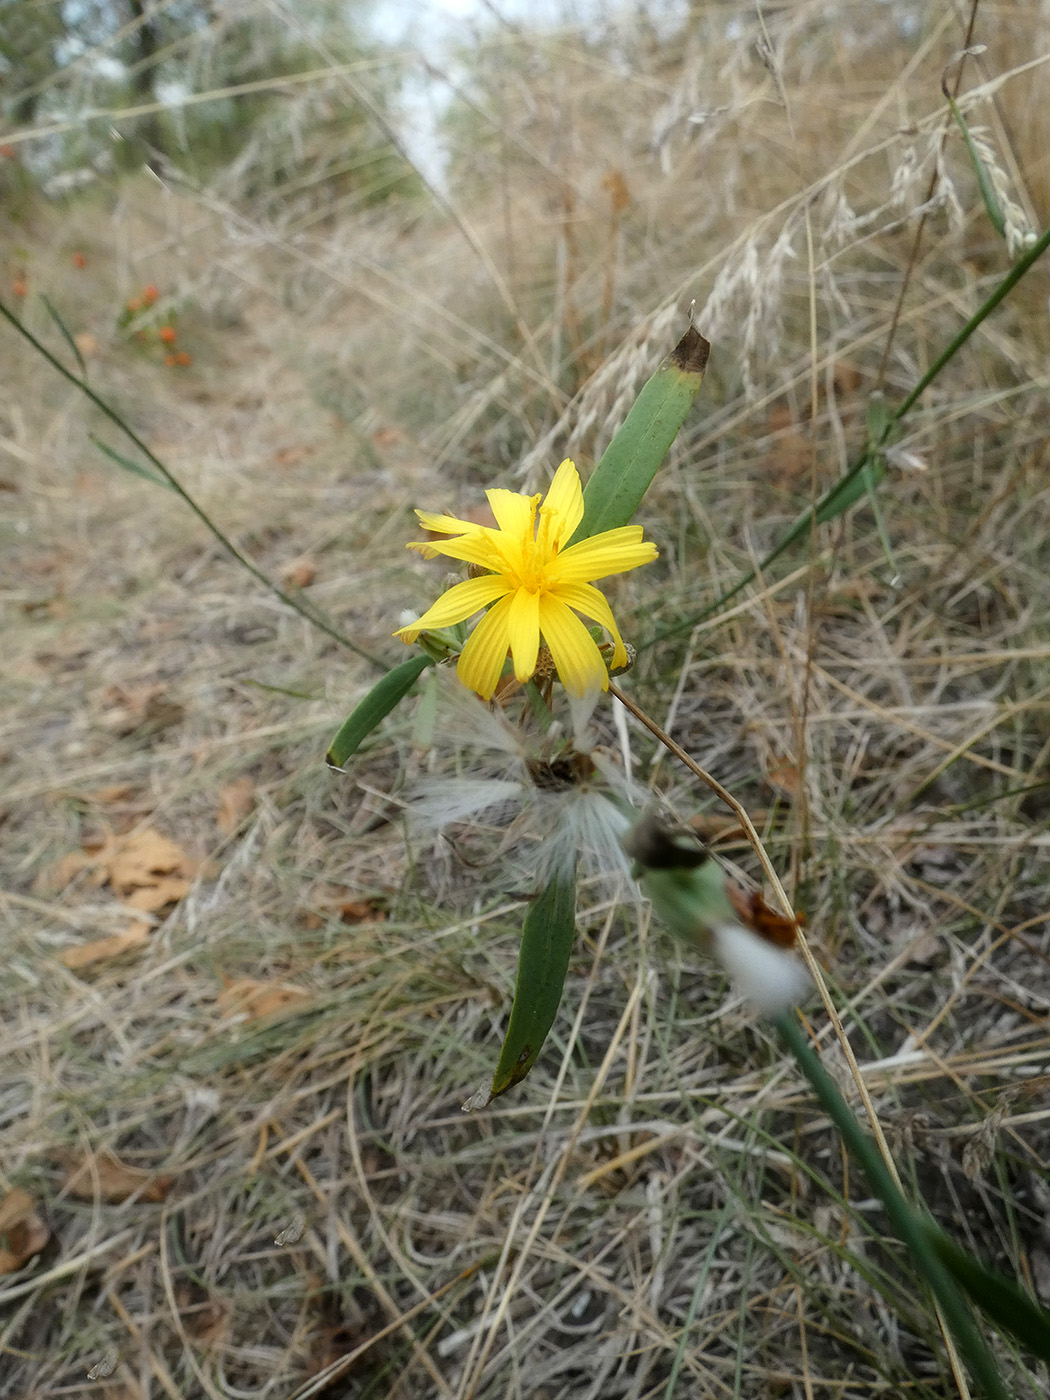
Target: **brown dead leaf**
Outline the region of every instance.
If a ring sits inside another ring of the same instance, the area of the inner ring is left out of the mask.
[[[137,789],[133,784],[116,784],[97,789],[85,791],[76,795],[85,801],[100,805],[112,805],[121,803],[129,800],[136,795]]]
[[[373,899],[361,899],[359,900],[344,900],[339,905],[340,919],[345,924],[356,924],[366,922],[383,922],[386,917],[386,911]]]
[[[801,774],[798,766],[786,758],[772,760],[766,775],[767,782],[784,796],[791,799],[797,798],[799,794],[801,785]]]
[[[252,811],[255,801],[256,784],[252,778],[245,776],[225,786],[219,793],[219,808],[216,818],[217,829],[224,835],[230,835],[239,827],[246,816]]]
[[[86,851],[70,852],[59,858],[40,872],[34,881],[34,889],[37,894],[57,892],[64,888],[79,874],[97,864],[96,858]]]
[[[205,1288],[196,1282],[185,1281],[179,1285],[175,1294],[176,1302],[185,1333],[195,1342],[209,1349],[224,1343],[227,1339],[230,1327],[230,1307],[225,1300],[211,1296]]]
[[[337,916],[343,924],[382,922],[387,918],[383,900],[378,897],[355,898],[348,896],[345,888],[334,885],[322,885],[311,897],[310,906],[301,916],[301,923],[308,929],[320,928],[327,920]]]
[[[613,209],[616,214],[620,213],[631,204],[631,197],[624,177],[620,169],[609,169],[603,177],[602,182],[602,188],[609,194]]]
[[[124,837],[108,837],[108,843],[101,854],[108,882],[117,893],[126,896],[136,889],[156,885],[166,876],[181,876],[188,881],[195,873],[196,865],[178,844],[151,828],[143,828]]]
[[[317,574],[317,566],[313,560],[304,558],[289,564],[282,572],[282,578],[287,586],[302,589],[307,587],[314,582]]]
[[[371,439],[376,448],[381,448],[395,445],[403,441],[405,437],[403,430],[395,427],[386,427],[375,430],[371,435]]]
[[[67,1163],[68,1169],[62,1188],[78,1199],[122,1202],[134,1195],[139,1201],[157,1203],[166,1199],[175,1181],[174,1177],[127,1165],[110,1152],[104,1151]]]
[[[0,1202],[0,1276],[14,1272],[42,1250],[50,1238],[50,1231],[36,1210],[36,1203],[31,1195],[20,1188],[12,1188]]]
[[[275,453],[273,459],[279,466],[293,466],[316,452],[316,448],[301,446],[282,448]]]
[[[840,361],[836,364],[833,374],[833,379],[835,390],[839,395],[848,397],[856,394],[860,388],[863,381],[863,374],[857,366],[847,361]]]
[[[110,687],[103,696],[103,702],[107,707],[101,718],[101,723],[106,730],[119,737],[126,737],[134,733],[147,734],[157,733],[182,722],[185,716],[185,708],[181,703],[169,697],[163,685],[148,685],[130,689],[118,686]]]
[[[46,890],[61,889],[77,874],[87,870],[92,886],[109,885],[130,911],[155,914],[183,899],[189,890],[196,870],[195,864],[178,844],[150,827],[119,837],[108,831],[99,847],[71,853],[53,864],[38,879],[38,888]],[[113,958],[142,946],[150,935],[150,920],[135,919],[121,932],[66,949],[59,957],[65,966],[75,970]]]
[[[224,988],[218,997],[218,1003],[224,1015],[230,1017],[237,1016],[252,1020],[279,1015],[301,1007],[303,1003],[312,999],[311,993],[292,984],[262,981],[248,978],[235,979],[224,979]]]
[[[181,876],[160,876],[154,884],[143,886],[132,891],[124,900],[124,904],[129,907],[151,913],[156,913],[180,901],[189,891],[192,882]]]
[[[110,960],[122,954],[142,947],[149,940],[150,926],[140,921],[134,921],[124,932],[104,937],[65,949],[60,955],[60,961],[71,970],[77,970],[97,962]]]
[[[73,341],[80,354],[86,358],[97,356],[100,352],[100,347],[97,337],[89,332],[81,332],[73,335]]]

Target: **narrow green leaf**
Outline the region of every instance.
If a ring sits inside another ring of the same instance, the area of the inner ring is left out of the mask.
[[[569,964],[575,928],[575,875],[575,871],[563,878],[553,878],[542,893],[530,904],[525,921],[519,956],[516,986],[509,1024],[491,1087],[492,1097],[503,1093],[521,1081],[529,1072],[537,1058],[557,1013]]]
[[[40,295],[46,309],[62,335],[76,360],[82,377],[87,379],[87,368],[80,350],[76,343],[75,339],[57,310],[46,294],[41,293]]]
[[[948,92],[946,84],[942,83],[942,90],[948,102],[954,118],[959,127],[975,170],[982,199],[989,218],[996,231],[1001,237],[1005,237],[1005,217],[995,188],[984,162],[981,158],[971,137],[966,121],[952,95]]]
[[[847,1148],[858,1159],[914,1264],[933,1292],[956,1342],[968,1360],[973,1376],[988,1400],[1009,1400],[994,1358],[974,1322],[969,1307],[956,1286],[951,1270],[933,1245],[929,1216],[906,1200],[890,1174],[874,1142],[864,1130],[812,1048],[808,1038],[793,1014],[786,1013],[773,1017],[774,1023],[820,1102],[838,1130]]]
[[[776,554],[804,533],[808,528],[812,517],[819,526],[829,523],[862,499],[869,496],[886,474],[886,464],[881,456],[874,460],[867,450],[861,460],[833,487],[817,503],[812,511],[807,510],[777,548]],[[772,560],[772,553],[763,563],[763,569]]]
[[[334,738],[326,756],[326,761],[331,768],[342,769],[367,736],[381,721],[407,694],[423,670],[434,664],[428,655],[416,655],[392,670],[373,687],[345,721]]]
[[[1050,1313],[1008,1278],[990,1269],[956,1243],[932,1221],[925,1221],[925,1227],[928,1243],[959,1285],[977,1306],[998,1326],[1015,1337],[1034,1354],[1050,1363]]]
[[[93,434],[89,433],[89,438],[100,451],[123,469],[152,483],[174,492],[173,486],[164,478],[116,451]]]
[[[584,516],[570,543],[629,523],[684,421],[700,387],[710,351],[710,344],[692,326],[642,389],[625,420],[601,458],[584,491]]]

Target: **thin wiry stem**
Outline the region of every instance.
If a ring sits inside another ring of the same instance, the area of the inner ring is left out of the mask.
[[[117,411],[79,376],[62,363],[19,319],[0,299],[0,312],[49,364],[73,385],[119,429],[161,474],[167,484],[202,522],[228,553],[260,583],[290,608],[319,630],[379,669],[388,670],[387,664],[351,639],[322,614],[283,590],[240,551],[183,486],[169,469],[134,431]]]

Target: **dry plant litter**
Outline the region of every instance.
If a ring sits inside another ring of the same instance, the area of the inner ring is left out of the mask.
[[[617,583],[618,613],[643,651],[625,686],[748,810],[807,925],[902,1174],[962,1241],[1050,1303],[1048,814],[1050,734],[1046,269],[1038,266],[924,397],[880,495],[894,567],[865,505],[813,537],[717,614],[689,627],[847,467],[873,389],[899,399],[1008,268],[938,86],[966,34],[953,6],[801,4],[754,13],[697,5],[669,32],[640,12],[593,29],[482,28],[449,126],[448,194],[308,216],[253,197],[250,171],[206,187],[143,173],[30,207],[2,236],[2,258],[28,324],[57,343],[39,289],[66,318],[95,383],[260,568],[304,592],[369,652],[393,658],[399,609],[426,606],[436,568],[405,554],[415,504],[462,513],[492,484],[540,490],[563,455],[593,464],[695,301],[714,353],[700,402],[642,509],[660,578]],[[530,1397],[959,1395],[932,1313],[794,1068],[717,972],[682,953],[599,880],[588,887],[563,1009],[540,1062],[515,1094],[467,1116],[460,1104],[492,1074],[513,984],[522,897],[407,839],[399,817],[409,783],[429,765],[406,706],[342,778],[323,767],[329,733],[376,674],[258,588],[161,489],[118,470],[89,441],[108,426],[5,330],[4,447],[3,1006],[0,1036],[0,1395]],[[1046,7],[982,8],[960,99],[1021,241],[1050,216]],[[605,742],[680,813],[717,832],[718,806],[634,725],[608,716]],[[147,284],[189,365],[131,342],[116,315]],[[1045,1395],[1047,1370],[999,1341],[995,1353],[1015,1395]],[[760,872],[732,824],[716,845],[745,882]],[[886,363],[882,361],[918,218],[927,220]],[[327,1391],[309,1378],[351,1352],[358,1356]],[[840,1050],[824,1036],[824,1061],[855,1098]]]

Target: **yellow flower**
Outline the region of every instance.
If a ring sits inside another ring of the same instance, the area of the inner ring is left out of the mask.
[[[487,700],[494,693],[509,649],[516,678],[524,683],[535,673],[541,637],[545,641],[564,686],[576,696],[608,688],[608,670],[597,645],[577,613],[593,619],[608,631],[614,641],[613,667],[627,665],[627,653],[609,605],[592,581],[651,562],[658,555],[654,544],[643,541],[641,526],[625,526],[567,545],[583,516],[583,498],[579,475],[568,458],[559,467],[545,498],[492,488],[486,494],[498,528],[485,527],[448,516],[416,511],[422,525],[430,532],[455,538],[409,544],[427,558],[439,554],[468,562],[485,573],[454,586],[418,619],[394,634],[412,643],[423,630],[450,626],[489,608],[468,639],[456,669],[460,682]]]

